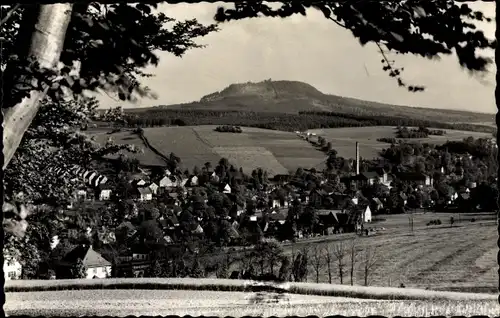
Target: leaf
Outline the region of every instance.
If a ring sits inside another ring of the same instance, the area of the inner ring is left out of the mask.
[[[404,41],[404,38],[400,35],[396,33],[391,31],[390,34],[391,32],[391,34],[397,41],[402,42]]]
[[[416,18],[422,18],[426,17],[426,13],[424,9],[423,8],[419,6],[415,6],[414,8],[413,6],[413,11],[415,19]]]

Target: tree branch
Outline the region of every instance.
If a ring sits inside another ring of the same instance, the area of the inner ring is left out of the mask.
[[[21,3],[20,5],[19,3],[13,6],[7,13],[1,21],[0,19],[0,26],[7,22],[17,9],[21,7]]]

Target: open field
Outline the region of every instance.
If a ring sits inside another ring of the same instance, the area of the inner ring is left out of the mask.
[[[318,129],[307,130],[308,132],[315,133],[319,136],[323,136],[327,141],[331,142],[334,149],[338,151],[338,155],[347,158],[355,158],[355,142],[359,142],[360,157],[369,159],[374,158],[379,156],[379,152],[384,148],[389,147],[389,144],[377,141],[378,138],[395,138],[396,127],[386,126],[372,126],[370,127],[358,127],[340,128]],[[491,138],[491,134],[485,133],[465,131],[455,130],[446,130],[446,135],[442,136],[429,136],[429,138],[409,139],[405,140],[409,142],[416,142],[438,144],[443,144],[449,140],[462,140],[470,136],[477,138]]]
[[[296,137],[294,133],[254,128],[242,127],[243,133],[222,133],[213,131],[216,126],[208,125],[206,126],[197,126],[146,128],[144,130],[145,136],[153,147],[165,155],[173,152],[180,157],[185,166],[191,168],[195,166],[202,167],[207,161],[216,164],[223,156],[238,167],[242,167],[247,174],[259,167],[266,168],[270,175],[286,173],[290,170],[295,171],[299,166],[313,167],[322,162],[326,156],[313,148],[309,143]],[[295,158],[300,159],[295,162]]]
[[[313,264],[315,246],[321,252],[322,264],[320,268],[319,283],[328,283],[328,274],[325,258],[324,248],[333,249],[336,244],[342,241],[347,250],[352,239],[356,237],[359,254],[355,263],[354,285],[364,285],[364,274],[363,270],[365,251],[369,249],[377,254],[376,264],[370,272],[368,281],[370,286],[398,287],[402,283],[407,287],[435,290],[486,293],[498,293],[498,264],[496,258],[498,250],[497,243],[496,215],[491,213],[419,213],[413,215],[414,224],[413,233],[409,230],[409,215],[381,215],[365,227],[378,229],[375,235],[360,237],[350,233],[301,239],[294,243],[283,243],[285,254],[291,256],[300,250],[307,249],[310,257],[309,261],[308,282],[316,282],[316,275]],[[332,262],[332,283],[340,284],[336,262]],[[247,248],[226,251],[234,257],[241,257]],[[203,257],[215,261],[227,255],[207,254]],[[429,220],[440,219],[443,224],[426,226]],[[351,284],[348,271],[344,276],[344,284]],[[346,268],[350,267],[350,259],[347,255],[344,260]],[[449,222],[452,215],[456,223],[450,228]],[[240,269],[237,262],[233,270]],[[470,222],[473,217],[476,221]]]
[[[242,167],[246,173],[250,173],[253,169],[260,167],[267,169],[270,175],[281,174],[293,172],[299,167],[322,169],[324,164],[325,155],[316,149],[308,142],[297,137],[295,133],[257,128],[243,127],[243,133],[222,133],[214,131],[215,125],[203,125],[201,126],[166,127],[144,128],[144,135],[152,146],[166,157],[172,152],[181,158],[183,167],[191,169],[195,166],[202,168],[207,161],[214,165],[223,157],[227,158],[235,166]],[[376,138],[395,138],[395,127],[385,126],[374,126],[369,127],[314,129],[309,131],[326,138],[338,152],[339,156],[350,158],[355,158],[355,141],[360,142],[360,155],[364,158],[370,158],[378,157],[380,151],[390,145],[380,142]],[[125,130],[109,135],[103,129],[88,131],[100,143],[105,143],[110,137],[117,143],[126,143],[135,145],[144,150],[143,153],[126,155],[139,159],[142,164],[150,166],[157,165],[164,165],[165,161],[145,145],[139,137],[130,130]],[[492,137],[486,133],[452,130],[447,130],[447,136],[431,136],[427,138],[406,140],[438,144],[442,144],[449,140],[461,140],[469,136],[478,137]]]
[[[347,316],[365,316],[372,315],[395,316],[462,316],[478,315],[497,316],[500,311],[495,295],[478,299],[444,300],[416,300],[398,301],[374,300],[340,297],[301,295],[287,293],[198,291],[190,290],[151,290],[147,289],[123,290],[72,290],[41,292],[6,293],[6,302],[4,308],[7,315],[51,316],[71,316],[92,315],[105,316],[155,315],[230,316],[236,317],[249,316],[285,316],[289,315],[300,316],[313,315],[321,317],[334,313]]]
[[[359,254],[355,263],[355,284],[363,284],[364,280],[363,265],[366,249],[376,253],[377,263],[369,273],[369,286],[399,286],[402,282],[406,287],[439,290],[449,290],[479,292],[496,292],[498,288],[498,265],[496,257],[498,251],[497,242],[498,235],[495,221],[489,220],[481,220],[479,216],[474,216],[477,221],[473,223],[469,221],[471,216],[466,214],[462,215],[441,213],[414,214],[414,231],[410,232],[408,215],[381,216],[387,220],[371,224],[366,227],[379,228],[386,228],[373,236],[356,238]],[[327,241],[286,245],[285,249],[288,254],[296,253],[300,249],[307,247],[312,258],[314,246],[321,250],[323,256],[325,248],[333,249],[334,245],[342,241],[347,250],[355,234],[329,236]],[[319,277],[319,283],[328,282],[327,266],[323,264]],[[340,283],[336,267],[337,263],[333,262],[333,283]],[[444,223],[439,226],[425,226],[431,219],[439,219]],[[316,277],[314,269],[310,263],[308,281],[315,281]],[[451,229],[448,222],[451,215],[455,218],[455,224]],[[350,283],[350,279],[346,273],[343,283]],[[346,256],[346,262],[350,267],[350,258]]]

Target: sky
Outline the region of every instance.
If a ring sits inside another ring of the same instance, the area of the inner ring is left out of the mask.
[[[409,84],[425,85],[426,91],[418,93],[411,93],[397,86],[396,82],[382,70],[381,57],[374,43],[362,47],[351,33],[325,18],[321,12],[311,8],[305,16],[297,15],[287,18],[259,18],[228,22],[220,24],[220,31],[196,40],[200,44],[206,44],[206,48],[190,50],[181,58],[168,53],[159,53],[160,62],[157,68],[147,69],[156,76],[141,81],[158,95],[158,99],[142,99],[135,103],[125,103],[105,95],[99,95],[102,108],[121,106],[125,108],[175,104],[198,100],[203,96],[223,89],[233,83],[256,82],[269,79],[301,81],[310,84],[325,93],[399,105],[476,111],[496,114],[494,95],[495,81],[495,66],[482,77],[471,75],[460,67],[455,56],[445,56],[437,61],[409,55],[391,55],[390,58],[396,59],[397,67],[404,67],[403,79]],[[200,22],[206,24],[214,23],[213,17],[219,5],[230,6],[230,3],[204,3],[195,4],[161,4],[158,9],[169,16],[179,20],[195,18]],[[489,16],[495,16],[495,3],[482,3],[471,5],[474,9],[479,9]],[[490,39],[494,37],[495,22],[478,25]]]

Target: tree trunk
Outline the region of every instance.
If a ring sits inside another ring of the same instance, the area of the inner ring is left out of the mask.
[[[331,268],[330,259],[328,262],[328,268],[327,266],[328,274],[329,284],[333,283],[332,282],[332,275]]]
[[[17,46],[20,53],[20,60],[33,56],[42,68],[52,68],[56,66],[59,61],[71,16],[73,4],[69,3],[61,3],[59,4],[35,5],[26,7],[23,16],[22,24],[18,36]],[[4,148],[3,152],[4,156],[4,161],[3,168],[4,170],[12,158],[20,143],[24,134],[27,130],[37,113],[39,106],[39,101],[45,96],[45,92],[33,90],[29,95],[16,105],[9,105],[9,103],[13,103],[13,99],[7,99],[6,109],[4,113],[4,133],[3,140]],[[15,85],[32,79],[23,79],[14,77],[6,79]]]

